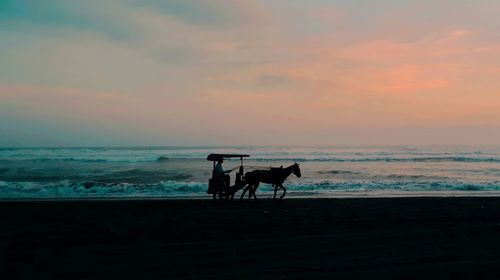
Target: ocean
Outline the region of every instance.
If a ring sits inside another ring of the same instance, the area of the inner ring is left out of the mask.
[[[444,194],[500,194],[500,147],[349,147],[251,146],[235,147],[166,147],[78,148],[0,148],[0,199],[90,198],[109,198],[190,197],[209,198],[206,191],[213,164],[205,159],[209,153],[243,153],[252,156],[244,160],[246,171],[291,165],[295,162],[299,163],[302,173],[301,179],[291,175],[285,183],[288,192],[286,197],[299,197],[307,195],[317,197],[330,196],[370,196]],[[256,195],[269,195],[273,189],[267,185],[262,185]],[[239,159],[225,161],[224,168],[229,169],[239,165]]]

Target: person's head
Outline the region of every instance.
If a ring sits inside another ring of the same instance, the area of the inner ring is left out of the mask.
[[[221,164],[223,163],[223,159],[221,158],[220,158],[216,161]]]

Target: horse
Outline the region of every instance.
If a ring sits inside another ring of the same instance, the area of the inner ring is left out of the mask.
[[[278,188],[283,189],[283,193],[280,197],[282,200],[286,194],[286,190],[283,186],[283,183],[292,173],[299,178],[301,177],[301,171],[298,163],[295,162],[294,164],[289,166],[285,168],[282,166],[278,168],[272,168],[269,170],[257,170],[246,173],[244,177],[247,185],[244,190],[240,198],[241,201],[248,190],[249,192],[249,199],[253,196],[255,200],[257,199],[255,193],[260,183],[264,183],[271,184],[274,188],[274,194],[273,198],[275,201]]]

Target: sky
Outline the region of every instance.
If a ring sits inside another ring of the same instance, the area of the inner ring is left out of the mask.
[[[124,146],[163,145],[487,145],[500,144],[500,0],[442,0],[306,0],[86,0],[0,0],[0,146]]]

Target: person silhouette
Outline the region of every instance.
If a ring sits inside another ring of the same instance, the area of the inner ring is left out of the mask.
[[[223,181],[226,186],[230,186],[230,177],[228,174],[233,170],[224,170],[222,166],[223,160],[222,158],[221,158],[217,160],[217,163],[214,170],[216,178],[218,178]]]

